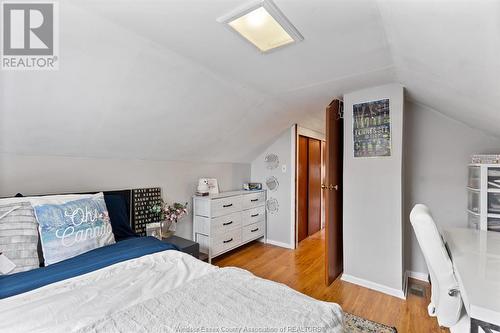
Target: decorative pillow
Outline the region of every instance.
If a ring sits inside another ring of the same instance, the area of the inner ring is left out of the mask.
[[[37,248],[38,242],[38,225],[30,202],[19,202],[0,206],[0,251],[17,266],[8,274],[31,270],[39,267],[39,260]]]
[[[49,203],[43,203],[43,196],[38,200],[32,200],[34,211],[39,224],[40,237],[46,266],[50,265],[63,260],[71,258],[85,252],[107,245],[115,243],[111,225],[109,220],[109,216],[104,199],[103,193],[99,193],[85,198],[74,200],[59,204]]]

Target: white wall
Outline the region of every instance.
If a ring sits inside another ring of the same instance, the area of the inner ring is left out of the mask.
[[[344,274],[342,278],[401,297],[403,296],[403,270],[402,179],[403,92],[403,87],[397,84],[376,87],[354,92],[344,95],[345,142],[344,157]],[[353,104],[383,99],[389,98],[391,123],[392,153],[390,157],[370,158],[353,158],[352,114]]]
[[[192,202],[191,198],[196,189],[198,178],[203,177],[213,177],[218,179],[220,189],[224,191],[240,189],[243,182],[248,182],[250,178],[250,164],[185,162],[106,159],[61,157],[49,156],[28,156],[9,154],[0,154],[0,197],[14,195],[18,192],[26,194],[37,194],[75,192],[160,186],[167,202],[189,202],[190,214],[192,207]],[[192,238],[192,215],[188,214],[178,225],[177,235],[190,239]]]
[[[251,163],[251,176],[252,182],[258,182],[263,183],[263,188],[266,189],[265,181],[268,176],[275,176],[279,182],[279,188],[276,192],[267,191],[267,198],[276,198],[279,203],[279,211],[275,214],[268,213],[267,234],[267,242],[276,245],[291,248],[295,247],[295,164],[295,125],[286,130]],[[264,162],[265,156],[270,153],[274,153],[279,156],[280,164],[278,168],[271,170],[267,169]],[[286,169],[284,172],[283,167]]]
[[[202,48],[197,54],[204,54],[216,50],[247,65],[233,67],[232,74],[248,70],[248,66],[256,66],[260,71],[252,71],[263,83],[262,75],[284,82],[283,74],[294,75],[282,61],[268,63],[270,59],[253,50],[244,42],[236,40],[241,52],[254,59],[235,57],[233,53],[215,47],[206,40],[196,44],[199,33],[174,32],[156,24],[173,24],[177,28],[183,26],[193,32],[193,24],[204,22],[211,29],[217,29],[209,38],[235,38],[222,25],[215,22],[215,17],[226,11],[224,1],[210,1],[210,4],[198,1],[187,1],[181,5],[175,1],[156,1],[145,6],[142,2],[86,1],[71,1],[60,1],[60,64],[58,71],[1,71],[0,76],[0,152],[31,155],[50,155],[80,157],[223,162],[251,162],[260,150],[281,132],[305,116],[318,124],[317,115],[309,108],[297,103],[310,100],[310,92],[306,91],[299,95],[296,91],[279,96],[267,93],[268,89],[257,89],[247,82],[242,82],[240,75],[225,76],[172,49],[184,44]],[[128,17],[122,25],[100,14],[109,7],[111,16],[120,13]],[[186,5],[194,10],[187,21],[180,19],[180,14],[187,15]],[[153,35],[165,37],[162,43],[151,41]],[[175,44],[165,34],[172,34],[180,38]],[[205,9],[217,12],[217,8],[223,10],[212,17]],[[280,66],[282,74],[269,75]],[[137,23],[147,28],[148,33],[142,33]],[[314,93],[314,104],[320,98]],[[288,102],[289,94],[294,98],[293,102]],[[280,57],[290,58],[287,52]]]
[[[403,213],[404,253],[404,270],[410,271],[411,275],[420,278],[426,278],[427,268],[409,221],[409,214],[413,206],[418,203],[423,203],[429,206],[439,228],[467,226],[467,193],[465,189],[467,182],[467,165],[470,161],[470,155],[478,153],[500,153],[500,139],[491,136],[482,131],[450,118],[435,110],[414,102],[406,102],[404,110],[404,182],[402,199],[404,207]],[[346,119],[346,133],[350,138],[346,138],[346,154],[350,148],[352,160],[352,149],[348,144],[348,139],[352,142],[352,135],[348,129],[352,128],[352,123],[348,123],[348,110],[352,110],[347,97],[345,101]],[[344,234],[346,246],[349,246],[348,239],[358,240],[369,233],[366,229],[350,236]],[[344,216],[344,225],[348,231],[353,227],[349,217]],[[367,276],[367,280],[376,282],[377,271],[373,270]],[[346,273],[350,274],[350,259],[345,257]],[[357,202],[363,201],[366,194],[362,191],[356,198]],[[379,253],[380,258],[386,258],[392,251],[387,249],[387,253]],[[346,175],[353,171],[346,162]],[[348,192],[351,187],[346,182],[343,189]],[[399,176],[394,174],[394,180],[398,180]],[[344,192],[346,204],[349,200]],[[365,172],[371,169],[367,165]],[[381,235],[378,231],[375,235]]]
[[[467,217],[466,213],[467,201],[466,185],[467,181],[467,166],[470,162],[470,155],[477,153],[500,153],[500,140],[486,134],[482,131],[470,127],[422,105],[409,102],[405,108],[405,192],[406,196],[404,222],[407,228],[406,237],[406,269],[426,275],[427,269],[419,247],[409,222],[409,213],[414,204],[423,203],[429,206],[439,228],[452,226],[463,227],[467,226]]]

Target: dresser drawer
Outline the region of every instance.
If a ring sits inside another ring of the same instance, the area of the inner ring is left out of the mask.
[[[221,234],[234,229],[241,228],[242,223],[242,219],[241,212],[236,212],[238,213],[234,213],[211,219],[211,230],[214,235]]]
[[[225,215],[233,213],[241,210],[241,196],[232,197],[216,199],[211,200],[211,217],[216,217]]]
[[[243,242],[244,242],[264,236],[265,230],[265,223],[266,222],[263,221],[248,225],[247,225],[242,228],[242,238]]]
[[[242,209],[248,209],[257,207],[265,205],[265,192],[257,192],[259,193],[255,193],[247,194],[242,196]]]
[[[242,232],[241,228],[239,228],[214,237],[212,245],[212,255],[216,255],[222,252],[237,246],[241,243]]]
[[[265,220],[265,208],[266,207],[263,206],[259,207],[243,211],[243,221],[242,221],[244,226]]]

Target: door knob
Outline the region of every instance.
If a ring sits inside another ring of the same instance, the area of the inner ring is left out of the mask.
[[[326,184],[321,184],[321,189],[326,189],[329,187],[325,185]]]

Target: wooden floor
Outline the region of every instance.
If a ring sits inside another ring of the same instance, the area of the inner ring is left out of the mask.
[[[239,249],[214,259],[213,264],[223,267],[228,266],[234,266],[246,269],[260,277],[287,284],[294,289],[320,300],[335,302],[341,305],[344,311],[381,323],[396,327],[399,333],[412,332],[420,332],[424,333],[437,332],[443,333],[449,330],[439,328],[436,319],[428,316],[427,310],[430,294],[429,285],[415,280],[411,282],[425,286],[426,294],[424,298],[410,294],[406,301],[346,282],[337,279],[333,284],[327,287],[324,281],[324,231],[320,232],[302,241],[298,249],[292,250],[282,248],[257,242],[251,243]]]

